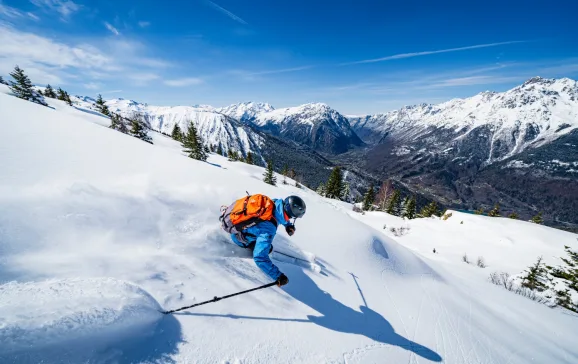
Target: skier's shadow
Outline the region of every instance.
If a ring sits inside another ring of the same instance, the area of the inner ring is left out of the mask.
[[[283,289],[290,295],[323,315],[315,316],[309,315],[308,319],[313,323],[331,330],[346,333],[363,335],[377,342],[401,347],[431,361],[438,362],[442,360],[441,356],[432,350],[420,344],[414,342],[396,333],[391,324],[380,314],[366,306],[360,306],[360,311],[355,310],[334,299],[330,294],[321,290],[310,277],[305,274],[301,269],[291,269],[290,276],[290,283]]]

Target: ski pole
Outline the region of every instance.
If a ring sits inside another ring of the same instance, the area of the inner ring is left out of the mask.
[[[247,290],[228,295],[220,297],[216,297],[216,296],[211,300],[209,300],[192,305],[183,307],[176,309],[168,311],[162,311],[163,314],[170,314],[175,312],[180,311],[199,306],[210,303],[215,302],[235,296],[243,294],[262,289],[267,288],[273,286],[277,284],[277,282],[273,282],[268,284]]]

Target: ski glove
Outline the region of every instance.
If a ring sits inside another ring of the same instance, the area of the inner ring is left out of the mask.
[[[285,227],[285,229],[288,235],[291,236],[294,234],[296,229],[294,225],[289,225]]]
[[[278,284],[276,285],[280,287],[287,284],[288,284],[289,281],[286,275],[282,273],[279,277],[276,282]]]

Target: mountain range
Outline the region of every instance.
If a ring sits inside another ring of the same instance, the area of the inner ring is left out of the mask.
[[[152,129],[169,134],[177,122],[184,131],[188,122],[193,120],[206,143],[246,153],[251,150],[263,160],[274,157],[278,168],[285,164],[293,166],[301,173],[305,182],[314,186],[325,179],[332,165],[342,165],[354,173],[358,192],[362,193],[369,184],[390,178],[406,193],[415,193],[440,202],[444,206],[465,209],[489,208],[499,202],[505,213],[515,211],[525,218],[542,211],[549,222],[555,225],[578,224],[578,82],[567,78],[549,79],[535,77],[512,89],[501,93],[487,91],[469,98],[451,100],[437,105],[425,104],[410,106],[382,114],[347,117],[325,104],[313,103],[293,107],[276,109],[268,103],[247,102],[219,108],[204,105],[167,107],[147,105],[130,100],[115,99],[105,102],[112,111],[128,116],[136,112],[141,113]]]

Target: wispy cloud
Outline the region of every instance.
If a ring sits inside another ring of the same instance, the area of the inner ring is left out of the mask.
[[[64,67],[89,68],[96,68],[108,70],[112,67],[113,61],[107,56],[93,47],[87,45],[71,46],[40,36],[30,33],[22,32],[9,27],[0,25],[0,57],[27,60],[37,63],[41,63],[52,66]]]
[[[40,20],[40,18],[34,14],[30,12],[23,12],[16,8],[8,6],[9,5],[4,5],[1,0],[0,1],[0,17],[11,18],[13,19],[18,18],[22,18],[27,17],[36,21]]]
[[[139,21],[138,23],[139,27],[144,28],[145,28],[151,25],[152,24],[148,21]]]
[[[120,35],[120,32],[113,26],[109,23],[108,22],[104,22],[105,27],[112,33],[117,36]]]
[[[113,90],[103,91],[102,93],[103,95],[107,94],[120,93],[124,91],[119,89],[117,90]]]
[[[90,83],[83,84],[84,88],[91,90],[96,90],[102,87],[102,85],[98,83],[94,82],[90,82]]]
[[[23,13],[19,10],[15,8],[5,5],[0,2],[0,16],[2,16],[12,18],[22,17]]]
[[[424,51],[398,54],[379,58],[369,59],[351,62],[344,63],[340,65],[349,65],[371,63],[381,62],[394,60],[408,58],[444,53],[457,52],[462,51],[506,45],[520,43],[524,43],[528,41],[508,41],[506,42],[502,42],[482,44],[462,47],[430,51]]]
[[[309,66],[291,67],[293,68],[276,69],[257,71],[242,70],[238,69],[228,71],[227,74],[236,76],[247,81],[254,81],[260,79],[259,75],[260,76],[285,73],[296,72],[311,69],[316,66],[311,65],[307,65]]]
[[[186,78],[167,80],[163,83],[168,86],[175,87],[183,87],[202,84],[203,80],[199,78],[189,77],[190,78]]]
[[[546,74],[551,75],[551,73],[542,71],[553,67],[544,68],[545,64],[526,64],[513,62],[487,65],[472,68],[456,69],[434,73],[422,71],[403,74],[384,75],[380,77],[375,77],[370,80],[361,80],[356,83],[333,86],[311,90],[310,94],[319,97],[352,97],[360,96],[369,98],[386,96],[396,98],[405,97],[414,99],[418,96],[428,100],[441,94],[450,95],[467,87],[489,85],[495,86],[507,84],[516,85],[537,74]],[[557,67],[563,70],[570,70],[573,66],[570,59]],[[471,88],[466,89],[471,93]],[[452,98],[449,95],[446,99]]]
[[[30,0],[31,3],[39,7],[50,11],[54,11],[59,13],[65,21],[71,14],[80,10],[82,6],[77,4],[71,0]]]
[[[138,72],[136,73],[131,73],[127,75],[126,75],[129,80],[131,80],[134,85],[139,86],[143,86],[148,84],[153,81],[160,79],[160,77],[158,74],[150,72]]]
[[[161,59],[151,58],[146,56],[149,51],[148,47],[140,42],[132,41],[122,37],[91,38],[92,45],[84,43],[78,44],[70,44],[43,36],[21,31],[15,28],[0,23],[0,74],[6,74],[17,64],[26,70],[33,82],[43,84],[48,82],[52,84],[64,84],[68,82],[78,82],[86,84],[93,82],[106,84],[107,80],[121,80],[134,85],[144,85],[160,78],[157,71],[168,67],[172,64]]]
[[[250,73],[248,74],[255,76],[259,75],[276,74],[282,73],[295,72],[299,71],[306,70],[313,68],[314,66],[310,65],[308,66],[303,66],[291,68],[278,69],[274,70],[269,70],[261,71]]]
[[[429,84],[423,86],[423,88],[436,88],[455,87],[462,86],[483,85],[498,84],[502,83],[515,82],[522,80],[520,76],[513,76],[491,75],[482,75],[484,76],[479,76],[459,77],[446,79],[436,82]]]
[[[30,12],[27,12],[26,15],[36,21],[38,21],[41,19],[38,16]]]
[[[244,25],[248,25],[248,23],[244,20],[243,19],[224,8],[213,2],[209,0],[205,0],[205,2],[216,10],[222,13],[232,19]]]

